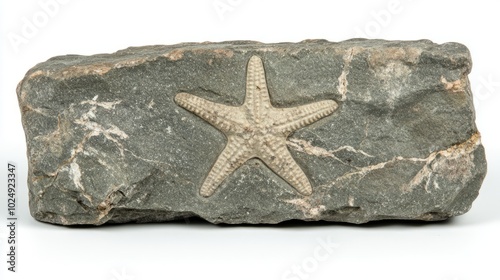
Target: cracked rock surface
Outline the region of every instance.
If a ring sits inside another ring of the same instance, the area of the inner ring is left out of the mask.
[[[26,138],[29,168],[28,181],[31,214],[36,220],[63,225],[166,221],[196,216],[213,223],[276,223],[294,219],[311,221],[320,220],[359,223],[384,219],[441,220],[466,213],[477,196],[486,171],[485,155],[477,127],[468,76],[472,64],[468,48],[458,43],[435,44],[429,41],[391,41],[355,39],[338,43],[316,40],[293,43],[265,44],[254,42],[188,43],[169,46],[134,47],[114,53],[89,56],[70,55],[55,57],[32,68],[18,86],[17,91]],[[224,134],[199,117],[176,104],[174,96],[182,91],[221,104],[239,107],[245,100],[246,66],[251,56],[262,58],[271,102],[274,107],[293,107],[324,100],[335,100],[339,107],[331,114],[290,134],[286,142],[290,154],[306,175],[312,187],[312,195],[302,195],[258,159],[251,159],[229,175],[211,197],[200,196],[200,187],[228,141]]]

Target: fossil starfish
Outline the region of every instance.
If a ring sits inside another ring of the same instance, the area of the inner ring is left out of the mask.
[[[200,195],[207,197],[212,195],[223,181],[234,171],[251,158],[258,158],[262,161],[274,172],[286,181],[302,195],[309,195],[313,192],[311,185],[306,175],[292,157],[286,145],[286,139],[291,132],[310,124],[332,113],[337,107],[337,103],[331,99],[291,108],[279,108],[273,107],[270,101],[263,64],[261,59],[257,56],[252,56],[248,63],[246,78],[246,97],[242,106],[229,106],[209,101],[187,93],[179,93],[174,97],[177,104],[199,116],[224,133],[228,141],[226,146],[211,169],[200,190]]]

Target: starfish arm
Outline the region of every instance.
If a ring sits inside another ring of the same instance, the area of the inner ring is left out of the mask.
[[[250,149],[244,145],[244,140],[241,138],[230,136],[228,139],[228,143],[212,167],[203,184],[200,190],[200,195],[207,197],[211,196],[225,179],[235,170],[245,163],[250,157]]]
[[[245,100],[244,105],[250,117],[255,123],[259,123],[263,121],[266,117],[268,111],[271,106],[270,99],[265,76],[265,72],[262,61],[258,56],[252,56],[248,63],[246,81],[246,96]]]
[[[285,138],[272,138],[268,137],[262,151],[263,155],[259,157],[269,168],[287,182],[301,194],[307,196],[312,194],[312,187],[307,177],[303,171],[293,158],[286,146],[286,142]]]
[[[273,123],[278,130],[286,134],[308,125],[332,113],[336,110],[338,106],[336,102],[332,100],[324,100],[318,102],[291,108],[277,108],[277,114],[273,114],[274,118]]]
[[[222,104],[212,102],[188,93],[178,93],[175,97],[175,101],[178,105],[195,114],[211,124],[215,127],[224,132],[236,131],[241,127],[241,123],[237,121],[242,118],[238,116],[238,107],[229,106]]]

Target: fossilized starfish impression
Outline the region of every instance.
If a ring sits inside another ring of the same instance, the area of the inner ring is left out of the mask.
[[[292,157],[286,145],[286,139],[291,132],[310,124],[332,113],[337,107],[337,103],[331,99],[291,108],[276,108],[271,104],[262,60],[256,56],[252,56],[248,63],[246,78],[246,97],[242,106],[229,106],[209,101],[187,93],[179,93],[174,97],[177,104],[199,116],[224,133],[228,141],[226,146],[211,169],[200,190],[200,195],[207,197],[211,196],[225,179],[234,171],[251,158],[257,158],[264,162],[270,169],[286,181],[302,195],[309,195],[313,192],[311,185],[306,175]]]

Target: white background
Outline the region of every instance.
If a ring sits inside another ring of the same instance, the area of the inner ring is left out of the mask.
[[[499,100],[500,80],[498,52],[499,4],[494,1],[413,1],[406,0],[352,1],[273,1],[266,0],[136,1],[59,0],[19,1],[0,1],[1,54],[0,97],[0,279],[96,279],[117,280],[178,279],[436,279],[444,280],[500,279],[499,263],[500,257],[499,149],[500,137],[497,123],[500,118]],[[474,64],[470,79],[474,93],[478,124],[487,153],[489,171],[479,196],[470,212],[448,222],[431,224],[397,222],[377,223],[360,226],[328,223],[288,224],[280,226],[216,226],[201,222],[183,221],[174,223],[71,228],[37,222],[30,215],[28,209],[26,180],[27,166],[25,142],[15,91],[16,86],[30,67],[55,55],[108,53],[131,46],[244,39],[268,42],[295,41],[316,38],[338,41],[358,37],[412,40],[426,38],[438,43],[453,41],[462,43],[470,48]],[[18,163],[18,273],[7,272],[6,161]]]

